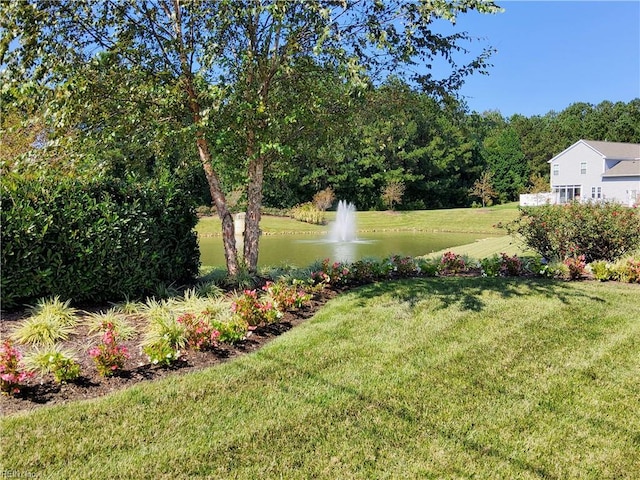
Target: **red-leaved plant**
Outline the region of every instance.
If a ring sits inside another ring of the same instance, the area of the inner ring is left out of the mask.
[[[574,280],[579,279],[585,272],[586,266],[585,257],[584,255],[580,255],[576,257],[570,257],[564,260],[564,264],[568,267],[569,271],[569,279]]]
[[[177,318],[177,322],[181,324],[185,327],[185,336],[190,347],[196,350],[204,350],[213,348],[218,345],[218,340],[220,336],[220,332],[211,325],[206,319],[206,312],[203,313],[204,318],[191,313],[186,313]]]
[[[126,347],[118,344],[117,337],[114,326],[110,321],[106,325],[106,329],[99,344],[89,349],[88,353],[94,360],[99,374],[103,376],[111,376],[119,370],[123,369],[126,360],[130,357]]]
[[[18,349],[12,345],[11,340],[5,340],[0,347],[0,391],[7,394],[16,394],[20,392],[20,386],[22,382],[34,374],[24,370],[21,362],[22,356]]]

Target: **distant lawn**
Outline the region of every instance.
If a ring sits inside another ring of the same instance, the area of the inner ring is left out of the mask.
[[[378,284],[351,291],[330,302],[313,319],[281,336],[260,351],[203,372],[140,385],[102,399],[50,408],[2,419],[2,471],[40,478],[67,479],[102,478],[238,478],[242,479],[515,478],[640,478],[640,381],[640,291],[638,285],[584,282],[568,283],[539,279],[465,278],[433,278]]]
[[[509,255],[517,255],[521,256],[526,255],[536,256],[535,252],[525,246],[523,242],[517,240],[513,237],[509,235],[481,239],[473,243],[450,248],[428,254],[427,257],[436,258],[440,258],[446,251],[451,251],[457,254],[464,255],[477,260],[490,257],[496,254],[505,253]]]
[[[501,233],[493,226],[500,222],[507,222],[518,217],[518,206],[516,202],[510,204],[487,208],[475,208],[436,210],[428,210],[397,212],[356,212],[357,227],[359,231],[414,230],[477,233],[487,233],[492,234]],[[327,231],[327,227],[302,223],[289,218],[268,216],[264,215],[261,221],[261,228],[265,234],[306,233],[321,233]],[[219,235],[221,227],[218,217],[203,217],[196,226],[196,231],[202,235]],[[327,212],[327,221],[335,220],[335,212]]]

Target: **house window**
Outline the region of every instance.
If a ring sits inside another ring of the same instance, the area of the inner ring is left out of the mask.
[[[554,164],[553,167],[553,175],[555,176],[559,175],[559,164]]]
[[[596,187],[592,187],[591,190],[591,197],[592,199],[596,199]]]
[[[600,199],[602,198],[602,187],[597,187],[597,197],[595,198]]]
[[[587,172],[587,162],[581,162],[580,167],[580,174],[586,174]]]
[[[558,196],[558,203],[565,203],[580,199],[581,191],[581,185],[562,185],[554,188]]]

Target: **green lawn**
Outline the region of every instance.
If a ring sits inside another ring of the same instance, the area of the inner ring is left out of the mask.
[[[404,212],[356,212],[356,219],[358,231],[412,230],[483,233],[495,234],[500,232],[493,226],[500,222],[507,222],[518,217],[518,204],[513,203],[489,208],[408,211]],[[261,229],[266,234],[293,233],[317,233],[326,232],[327,227],[303,223],[287,218],[264,215],[261,221]],[[221,230],[219,218],[215,217],[203,217],[196,226],[196,231],[201,235],[219,235]],[[335,212],[327,212],[327,221],[335,220]]]
[[[638,285],[589,282],[569,283],[538,279],[468,278],[433,278],[381,283],[354,290],[331,301],[312,319],[274,340],[260,351],[205,371],[137,386],[101,399],[2,418],[2,471],[53,479],[118,478],[235,478],[338,479],[361,478],[593,478],[640,478],[640,381],[640,290]]]

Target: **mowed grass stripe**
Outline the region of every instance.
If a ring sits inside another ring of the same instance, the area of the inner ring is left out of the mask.
[[[383,283],[358,289],[333,300],[311,320],[280,337],[256,353],[209,370],[136,387],[99,400],[41,410],[3,419],[4,469],[39,473],[47,478],[470,478],[640,478],[638,457],[640,422],[638,417],[640,360],[640,292],[636,285],[555,282],[541,279],[438,278]]]

